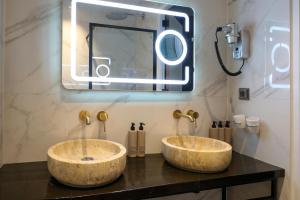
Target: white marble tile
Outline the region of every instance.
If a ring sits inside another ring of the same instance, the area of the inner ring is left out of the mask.
[[[131,121],[138,123],[142,121],[146,123],[147,139],[147,153],[153,153],[160,152],[160,141],[163,136],[178,133],[186,134],[191,132],[202,135],[207,135],[207,129],[212,119],[224,119],[226,106],[226,81],[225,77],[216,64],[215,56],[211,41],[213,37],[214,27],[225,22],[226,10],[226,4],[222,0],[206,1],[191,1],[183,4],[193,7],[196,13],[196,89],[190,93],[173,94],[109,92],[89,92],[69,91],[62,88],[61,83],[61,12],[60,1],[39,0],[34,1],[26,2],[19,0],[11,0],[7,4],[6,46],[5,81],[5,111],[4,159],[5,163],[30,161],[45,160],[46,151],[49,146],[59,141],[80,137],[84,134],[88,137],[105,137],[102,130],[103,126],[94,119],[93,124],[83,132],[78,119],[79,110],[85,109],[91,112],[94,117],[101,110],[108,111],[110,118],[106,124],[107,130],[106,138],[119,142],[126,145],[126,137]],[[185,111],[193,109],[199,112],[200,116],[197,129],[193,128],[189,122],[181,119],[179,123],[171,117],[174,109],[181,109]],[[215,8],[221,15],[215,15],[208,10]],[[18,11],[22,7],[22,12]]]
[[[212,44],[214,26],[225,23],[226,5],[223,0],[201,1],[195,0],[186,2],[176,1],[176,3],[193,7],[196,13],[196,73],[196,90],[190,93],[166,94],[153,93],[95,92],[67,91],[61,85],[61,24],[60,1],[38,0],[23,1],[19,0],[9,0],[7,4],[6,49],[5,78],[5,101],[4,111],[5,115],[4,124],[4,163],[23,162],[45,160],[48,147],[60,141],[69,139],[85,137],[109,139],[126,145],[127,132],[132,121],[137,123],[146,122],[146,153],[159,153],[161,146],[160,141],[162,137],[177,133],[207,135],[207,131],[212,119],[224,119],[226,106],[226,78],[217,65]],[[189,108],[200,112],[198,123],[196,130],[189,122],[183,119],[178,122],[172,118],[172,112],[176,109],[181,109],[186,112]],[[175,196],[184,199],[217,199],[221,193],[213,191],[203,192],[198,195],[194,194]],[[92,125],[83,129],[78,119],[78,112],[84,109],[90,111],[93,117]],[[106,124],[107,133],[103,133],[103,125],[94,118],[99,110],[106,110],[110,116]],[[209,12],[212,8],[216,12]]]
[[[215,28],[225,23],[227,18],[226,5],[229,12],[228,20],[238,22],[250,30],[252,38],[252,56],[246,64],[244,74],[240,77],[231,80],[232,92],[232,104],[233,112],[259,116],[263,121],[261,135],[258,137],[239,130],[235,134],[234,148],[238,151],[288,169],[289,145],[289,90],[270,87],[266,82],[266,72],[270,66],[270,59],[264,55],[268,51],[265,43],[266,29],[271,23],[289,24],[289,7],[286,0],[232,0],[227,2],[223,0],[200,0],[182,1],[160,0],[164,2],[190,6],[195,10],[196,50],[196,89],[191,93],[172,94],[109,92],[90,92],[68,91],[61,86],[61,5],[59,0],[8,0],[6,7],[5,89],[4,100],[4,162],[9,163],[45,160],[47,148],[57,142],[73,138],[90,137],[106,138],[126,145],[126,136],[131,122],[146,122],[147,152],[152,153],[160,152],[160,141],[163,136],[177,133],[186,134],[190,132],[205,136],[212,120],[223,120],[226,116],[227,87],[226,78],[217,63],[213,46]],[[178,122],[171,117],[174,109],[181,109],[185,111],[193,109],[201,113],[196,130],[185,119]],[[94,117],[92,125],[83,130],[78,119],[78,112],[83,109],[90,111]],[[184,199],[209,199],[218,198],[219,192],[210,191],[196,195],[192,194],[176,197]],[[250,87],[252,100],[248,102],[239,101],[237,97],[237,87]],[[103,126],[94,118],[99,110],[104,110],[108,112],[107,133],[103,134]],[[281,199],[287,199],[287,185],[285,181]],[[241,193],[232,190],[232,199],[238,199]],[[279,34],[277,39],[287,43],[287,36]],[[284,84],[290,79],[288,75],[282,79]]]
[[[3,2],[4,1],[0,0],[0,167],[2,166],[3,162],[2,156],[3,154],[3,146],[2,142],[3,134],[3,85],[4,81],[3,80],[3,65],[4,63],[3,58],[4,60],[3,54],[4,50],[4,45],[3,41],[4,37],[3,30],[4,32],[3,17]]]
[[[200,0],[182,1],[160,0],[163,2],[189,6],[195,10],[196,73],[196,90],[190,93],[170,94],[110,92],[86,92],[65,90],[61,85],[61,2],[57,0],[8,0],[6,7],[6,28],[4,116],[4,162],[7,163],[45,160],[48,147],[60,141],[75,138],[87,137],[96,138],[106,138],[126,145],[126,136],[131,122],[145,122],[147,134],[146,149],[148,154],[160,152],[160,139],[167,135],[179,133],[183,134],[194,133],[201,135],[207,135],[207,131],[212,120],[224,120],[226,116],[227,89],[226,78],[217,63],[213,46],[215,28],[225,23],[227,18],[226,6],[228,6],[228,21],[236,21],[250,30],[252,39],[252,56],[246,64],[243,75],[231,80],[232,92],[232,112],[259,116],[263,120],[261,135],[257,136],[238,130],[234,138],[234,146],[235,150],[288,169],[289,165],[289,89],[272,88],[266,82],[267,72],[270,67],[270,58],[265,56],[267,51],[266,44],[272,47],[272,43],[265,43],[266,29],[272,23],[289,25],[289,3],[285,0],[231,0],[227,2],[223,0]],[[172,118],[172,112],[176,109],[181,109],[185,111],[192,108],[200,113],[196,130],[184,119],[178,122]],[[220,193],[215,191],[208,191],[197,195],[191,194],[175,197],[181,199],[218,199]],[[90,111],[93,117],[93,124],[83,130],[78,119],[78,112],[84,109]],[[106,110],[110,116],[106,125],[107,133],[103,134],[103,126],[94,118],[99,110]],[[251,101],[247,102],[238,101],[237,92],[238,87],[249,87],[251,91]],[[288,186],[285,180],[281,199],[288,199],[287,192]],[[232,199],[239,199],[241,194],[240,190],[232,190]],[[287,36],[279,34],[277,39],[287,43]],[[289,75],[283,78],[283,84],[289,81]],[[285,59],[280,59],[279,63],[286,63]],[[161,199],[171,199],[171,197]]]
[[[260,135],[255,135],[243,130],[237,129],[234,136],[234,149],[237,151],[284,168],[286,169],[287,175],[282,186],[281,199],[289,199],[288,194],[290,142],[290,91],[288,87],[290,82],[289,69],[286,73],[279,70],[289,66],[289,54],[288,50],[290,42],[290,34],[288,31],[290,27],[290,22],[289,1],[283,0],[267,0],[263,1],[257,0],[250,0],[246,1],[240,0],[235,1],[229,1],[228,14],[229,12],[229,21],[234,21],[238,23],[249,30],[251,35],[251,57],[246,63],[243,74],[239,77],[230,79],[230,83],[232,91],[232,112],[235,114],[245,114],[248,116],[258,116],[262,121]],[[242,87],[250,88],[250,101],[242,101],[238,99],[238,88]],[[248,190],[253,192],[258,191],[259,186]],[[268,81],[271,73],[274,77],[272,82]],[[238,191],[232,191],[236,196],[244,190]],[[272,62],[272,51],[274,54]]]

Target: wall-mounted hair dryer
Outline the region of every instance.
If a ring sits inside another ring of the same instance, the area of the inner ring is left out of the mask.
[[[245,61],[249,56],[249,47],[250,41],[249,33],[245,30],[243,30],[239,31],[236,23],[232,23],[226,25],[222,27],[218,27],[216,31],[216,35],[215,48],[218,60],[221,66],[225,73],[231,76],[237,76],[241,74],[242,73],[242,69],[244,65]],[[226,41],[232,50],[233,54],[233,59],[238,60],[242,60],[242,65],[239,70],[240,71],[234,72],[230,72],[223,62],[219,51],[218,42],[218,33],[220,32],[224,32]]]
[[[232,24],[228,24],[222,27],[222,31],[226,34],[226,39],[228,44],[234,44],[238,42],[239,36],[238,28],[236,24],[234,23]]]

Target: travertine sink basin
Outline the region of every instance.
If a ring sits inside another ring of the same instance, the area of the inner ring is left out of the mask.
[[[162,152],[164,157],[168,162],[176,167],[186,170],[196,172],[201,172],[208,173],[219,172],[225,170],[229,165],[231,161],[232,155],[232,146],[224,142],[217,140],[209,138],[193,136],[170,136],[162,139]]]
[[[92,187],[104,185],[112,182],[118,178],[123,173],[126,163],[126,149],[120,144],[106,140],[88,139],[82,139],[78,140],[72,140],[56,144],[48,149],[48,167],[50,174],[60,182],[67,185],[77,187]]]

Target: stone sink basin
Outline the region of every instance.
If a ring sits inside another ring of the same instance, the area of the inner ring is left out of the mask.
[[[167,162],[176,167],[186,170],[196,172],[211,173],[224,171],[229,165],[231,161],[232,155],[232,146],[222,141],[209,138],[193,136],[170,136],[162,139],[162,151],[163,155]]]
[[[126,149],[120,144],[106,140],[90,139],[81,139],[77,140],[71,140],[56,144],[49,148],[48,153],[48,167],[49,171],[53,177],[63,184],[75,187],[92,187],[101,186],[112,182],[118,178],[123,173],[126,163]]]

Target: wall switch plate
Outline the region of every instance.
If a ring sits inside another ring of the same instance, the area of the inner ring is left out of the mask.
[[[239,99],[242,100],[250,100],[250,89],[248,88],[239,88]]]

